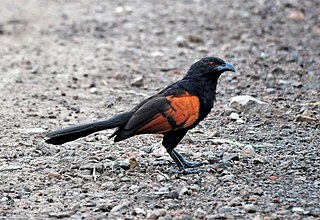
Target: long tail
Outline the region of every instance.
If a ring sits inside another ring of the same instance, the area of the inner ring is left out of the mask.
[[[118,115],[110,119],[106,120],[98,121],[86,124],[78,125],[73,126],[61,129],[55,131],[49,132],[46,136],[48,139],[44,142],[56,145],[58,145],[75,140],[93,133],[103,130],[124,126],[132,115],[134,113],[130,112],[126,112]]]

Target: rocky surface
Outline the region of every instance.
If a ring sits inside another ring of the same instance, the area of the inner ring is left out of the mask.
[[[207,0],[161,1],[68,1],[30,0],[23,1],[1,0],[0,5],[0,121],[2,125],[0,137],[0,218],[5,219],[163,219],[320,219],[320,180],[319,121],[320,61],[319,48],[320,36],[319,15],[320,1],[279,0],[275,1],[211,1]],[[216,105],[209,117],[187,135],[177,149],[192,161],[208,161],[203,173],[187,176],[165,173],[177,167],[170,165],[171,160],[161,145],[161,135],[143,135],[116,144],[107,138],[113,131],[104,131],[62,146],[47,145],[43,141],[46,132],[63,126],[105,118],[131,108],[145,98],[182,77],[189,66],[196,60],[207,55],[214,55],[225,59],[235,65],[237,73],[225,73],[220,79]],[[226,109],[232,98],[240,95],[249,95],[271,106],[264,111],[241,111],[230,108]]]

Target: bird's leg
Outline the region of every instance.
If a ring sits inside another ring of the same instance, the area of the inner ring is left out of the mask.
[[[194,167],[199,166],[198,164],[194,165],[191,163],[187,161],[178,153],[174,150],[174,149],[182,139],[186,133],[188,131],[186,130],[178,130],[178,131],[165,134],[163,140],[162,144],[166,149],[170,156],[172,158],[179,168],[179,170],[175,171],[169,171],[169,173],[191,174],[193,174],[201,172],[204,171],[199,169],[195,170],[189,170],[186,168],[190,168]]]
[[[176,156],[174,152],[174,150],[168,149],[167,150],[167,151],[172,159],[173,159],[175,163],[176,163],[180,170],[184,170],[185,168],[183,164],[180,160],[179,157]]]
[[[195,163],[187,161],[183,156],[174,149],[173,148],[172,152],[179,160],[182,164],[183,164],[184,168],[193,168],[201,166],[207,163],[205,162],[193,162]]]
[[[171,157],[175,162],[178,165],[179,169],[180,170],[170,171],[168,172],[170,173],[187,174],[196,174],[201,172],[205,170],[200,169],[192,170],[188,170],[185,168],[191,168],[191,164],[194,165],[194,164],[187,161],[179,154],[179,152],[177,156],[177,152],[173,149],[174,150],[168,149],[167,150],[167,151]],[[197,163],[196,166],[192,166],[194,167],[199,166]],[[188,164],[186,167],[186,161]]]

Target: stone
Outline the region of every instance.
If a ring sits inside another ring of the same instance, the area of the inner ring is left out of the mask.
[[[138,87],[142,87],[144,85],[144,81],[142,76],[136,76],[131,82],[131,86]]]
[[[133,169],[139,166],[139,164],[136,158],[135,157],[131,157],[129,160],[129,168],[132,169]]]
[[[110,211],[111,212],[116,213],[114,212],[118,212],[123,209],[127,209],[130,203],[128,202],[122,202],[124,203],[120,203],[112,208]]]
[[[234,108],[230,107],[229,105],[225,105],[223,115],[225,116],[229,116],[233,113],[238,113],[238,111]]]
[[[110,181],[109,182],[105,182],[101,184],[101,188],[104,189],[108,190],[113,191],[119,188],[114,182]]]
[[[170,193],[169,192],[169,188],[167,187],[161,187],[161,189],[160,187],[156,193],[155,191],[155,194],[162,195]]]
[[[263,102],[251,96],[247,95],[243,95],[239,96],[236,96],[232,98],[229,104],[230,107],[235,109],[239,112],[243,112],[262,111],[268,110],[272,107],[271,106],[269,103]]]
[[[149,146],[141,148],[141,150],[148,154],[153,152],[154,149],[153,146]]]
[[[229,206],[221,206],[223,207],[219,208],[218,212],[221,213],[229,213],[233,212],[233,208]]]
[[[67,218],[71,216],[74,212],[68,211],[64,211],[60,212],[53,212],[49,213],[50,218],[51,217],[58,218]]]
[[[138,185],[132,185],[129,187],[129,191],[134,192],[138,192],[140,188]]]
[[[22,132],[28,134],[41,134],[47,132],[47,131],[41,128],[25,128],[27,129],[22,129]]]
[[[188,40],[183,36],[177,36],[175,42],[176,40],[176,44],[180,47],[188,47]]]
[[[207,214],[207,212],[200,208],[199,208],[195,210],[193,214],[193,217],[196,219],[204,219]]]
[[[0,202],[0,204],[5,205],[12,205],[14,203],[14,199],[13,201],[12,197],[8,196],[3,196],[5,197],[1,197]]]
[[[50,145],[44,142],[39,142],[36,147],[36,149],[41,151],[43,153],[47,155],[53,155],[57,153],[58,151],[58,149],[57,148]]]
[[[108,204],[110,205],[104,204],[103,204],[98,207],[100,211],[101,210],[103,212],[108,212],[113,208],[112,205]]]
[[[239,154],[237,153],[233,153],[223,156],[223,162],[226,163],[230,161],[239,161]]]
[[[317,119],[309,116],[303,115],[298,115],[295,119],[296,122],[313,122],[317,121]]]
[[[239,114],[235,112],[232,112],[229,116],[228,118],[232,121],[235,121],[241,124],[245,123],[243,122],[245,121],[241,119]]]
[[[98,93],[98,89],[96,87],[92,87],[91,89],[90,87],[90,93],[93,94],[97,94]]]
[[[189,35],[188,37],[188,41],[194,43],[203,43],[204,41],[204,40],[201,36],[197,35]]]
[[[253,213],[257,211],[257,209],[255,205],[251,204],[247,204],[245,205],[244,206],[244,210],[249,213]]]
[[[266,163],[267,162],[266,158],[263,157],[259,155],[256,155],[252,160],[252,161],[255,165],[260,164]]]
[[[95,168],[95,171],[101,173],[102,173],[104,169],[103,164],[99,163],[87,162],[89,163],[82,164],[79,169],[82,170],[90,170],[92,173],[94,168]]]
[[[304,211],[304,209],[300,207],[293,207],[292,210],[293,212],[298,213],[303,213]]]
[[[153,210],[151,211],[150,209],[147,213],[147,219],[150,220],[157,219],[162,216],[165,216],[167,213],[168,212],[164,209],[158,209],[157,210]]]
[[[179,190],[178,192],[179,196],[188,195],[192,194],[191,193],[191,192],[186,186],[182,186]]]
[[[241,151],[240,153],[242,157],[254,157],[256,154],[254,149],[253,146],[249,145],[246,145]]]
[[[166,216],[161,216],[157,219],[160,220],[172,220],[172,219],[171,215],[164,215]]]
[[[144,209],[137,207],[133,209],[135,210],[134,211],[136,215],[146,215],[146,211]]]
[[[305,109],[302,114],[304,116],[314,117],[319,113],[317,111],[309,110],[310,109]]]
[[[305,17],[304,13],[300,10],[293,9],[288,15],[288,17],[287,15],[288,19],[297,21],[301,21],[305,19]]]
[[[56,172],[49,172],[48,174],[48,178],[53,179],[62,179],[62,175]]]
[[[240,197],[234,197],[234,199],[233,197],[229,203],[230,206],[240,206],[242,203],[242,198]]]
[[[253,193],[260,196],[263,195],[264,191],[262,188],[255,188],[253,191]]]
[[[11,164],[12,165],[8,164],[10,165],[4,165],[0,167],[0,171],[13,171],[22,169],[23,168],[19,165]]]
[[[228,174],[230,175],[225,175],[221,177],[221,180],[225,182],[229,182],[234,180],[235,178],[236,177],[232,174]]]
[[[168,180],[168,179],[167,175],[162,174],[158,174],[157,177],[157,181],[160,182],[164,182],[164,181]]]
[[[164,54],[160,51],[155,51],[150,54],[150,55],[154,57],[162,57]]]
[[[236,121],[240,119],[240,117],[238,113],[234,112],[232,112],[229,116],[228,118],[232,121]]]
[[[121,168],[126,170],[130,168],[130,162],[127,158],[127,160],[116,161],[113,165],[114,170],[115,169],[117,169]]]

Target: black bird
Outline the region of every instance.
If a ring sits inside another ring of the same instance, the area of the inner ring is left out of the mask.
[[[46,142],[52,144],[59,145],[88,135],[103,130],[108,129],[117,128],[110,138],[114,137],[115,142],[121,141],[136,135],[143,134],[163,134],[163,139],[162,143],[171,157],[179,168],[179,173],[194,173],[199,171],[187,169],[202,165],[205,163],[193,163],[188,161],[174,149],[189,130],[193,128],[208,115],[213,107],[215,101],[217,81],[221,74],[226,71],[231,71],[235,72],[233,65],[217,57],[206,57],[194,63],[182,79],[170,85],[158,93],[144,100],[130,111],[119,114],[109,119],[65,128],[48,133]]]

